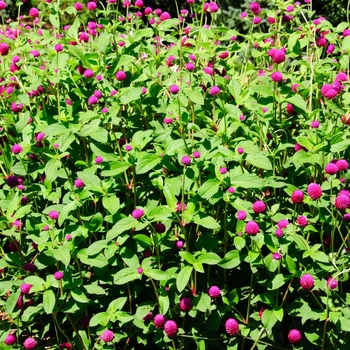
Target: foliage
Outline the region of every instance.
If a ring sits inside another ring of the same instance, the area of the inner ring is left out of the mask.
[[[192,11],[181,13],[182,18],[171,18],[167,12],[145,14],[146,6],[139,0],[135,4],[110,2],[105,6],[89,2],[81,12],[78,5],[61,8],[58,2],[42,3],[27,16],[10,24],[1,35],[0,203],[1,259],[0,303],[1,313],[0,339],[12,348],[137,349],[143,348],[202,349],[267,349],[272,348],[347,349],[349,341],[349,240],[350,202],[348,161],[349,155],[349,62],[350,46],[348,22],[334,26],[326,20],[315,18],[309,4],[293,6],[291,1],[278,1],[279,12],[252,3],[245,19],[249,31],[247,35],[218,24],[219,9],[215,3],[189,5]],[[69,17],[74,20],[68,27],[63,24]]]

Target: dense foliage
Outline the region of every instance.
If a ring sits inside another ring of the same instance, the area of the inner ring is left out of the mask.
[[[350,200],[348,163],[349,153],[349,74],[350,30],[345,22],[335,27],[323,18],[313,18],[311,4],[279,1],[275,12],[252,1],[248,11],[240,14],[250,31],[245,35],[216,23],[221,8],[214,2],[198,4],[188,0],[189,11],[179,9],[179,16],[173,19],[166,10],[153,10],[141,1],[120,3],[110,0],[106,6],[93,2],[61,8],[59,1],[44,2],[2,29],[0,44],[1,66],[0,101],[0,209],[1,255],[0,306],[2,321],[0,328],[1,347],[16,349],[139,349],[143,348],[180,349],[291,349],[347,349],[350,340],[349,245]],[[70,26],[61,25],[68,17],[73,20]]]

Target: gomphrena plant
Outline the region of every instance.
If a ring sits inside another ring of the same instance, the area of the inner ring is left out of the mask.
[[[215,20],[221,9],[215,2],[199,3],[189,0],[187,9],[179,9],[178,18],[171,18],[166,9],[153,9],[141,0],[135,2],[110,0],[105,5],[93,1],[62,8],[57,0],[43,2],[23,17],[18,3],[19,20],[2,25],[0,40],[1,69],[0,78],[0,190],[1,270],[0,291],[2,348],[24,349],[215,349],[348,349],[350,339],[349,244],[350,201],[349,182],[349,74],[350,30],[348,22],[334,27],[324,18],[313,18],[312,2],[276,1],[274,10],[267,10],[254,1],[242,15],[250,29],[247,36],[222,26]],[[61,25],[68,17],[75,20],[69,25]],[[0,0],[0,10],[7,6]]]

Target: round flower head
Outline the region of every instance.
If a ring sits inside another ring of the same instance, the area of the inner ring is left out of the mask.
[[[327,285],[329,288],[329,289],[333,290],[333,289],[337,288],[338,284],[338,282],[335,278],[329,277],[327,281]]]
[[[278,229],[280,228],[276,229],[275,234],[277,237],[281,238],[283,236],[283,232],[282,229]]]
[[[210,88],[210,95],[215,96],[220,93],[221,90],[220,89],[218,86],[214,86]]]
[[[289,115],[295,115],[296,113],[296,112],[292,104],[288,103],[286,107],[286,110]]]
[[[154,324],[157,329],[162,329],[165,322],[165,319],[163,315],[161,314],[157,314],[153,319]]]
[[[298,344],[301,340],[302,336],[300,331],[296,329],[293,329],[289,331],[288,335],[288,339],[291,345],[292,344]]]
[[[219,170],[220,174],[226,174],[227,172],[227,168],[223,167],[222,166]]]
[[[98,155],[95,159],[95,163],[97,164],[101,164],[103,161],[103,157],[99,156]]]
[[[131,151],[133,149],[131,145],[126,145],[125,148],[126,151]]]
[[[208,291],[209,296],[214,299],[215,299],[221,296],[221,292],[219,287],[215,286],[211,286]]]
[[[53,210],[54,211],[50,211],[49,216],[52,220],[57,220],[59,216],[59,213],[58,212]]]
[[[116,79],[119,81],[124,81],[126,78],[126,73],[123,71],[118,71],[116,74]]]
[[[319,128],[320,124],[320,122],[316,120],[314,121],[312,121],[311,126],[311,127],[315,129]]]
[[[177,94],[179,91],[180,90],[178,85],[174,84],[170,86],[169,91],[171,94]]]
[[[249,235],[253,235],[252,236],[256,235],[259,231],[260,229],[258,224],[254,221],[250,221],[246,224],[245,228],[245,232]]]
[[[307,192],[310,198],[314,200],[315,200],[321,197],[322,195],[322,191],[321,186],[316,183],[312,183],[308,185]]]
[[[88,2],[87,5],[87,9],[91,11],[95,10],[97,7],[96,3],[92,1],[90,2]]]
[[[56,271],[54,274],[54,278],[57,280],[61,280],[62,279],[64,275],[62,271]]]
[[[175,321],[171,320],[169,320],[165,322],[164,326],[164,330],[167,336],[171,338],[176,336],[178,331],[178,327]]]
[[[243,154],[244,153],[244,149],[242,148],[238,148],[237,151],[239,154]]]
[[[284,219],[280,220],[277,224],[278,228],[282,229],[287,227],[289,224],[288,220],[287,219]]]
[[[336,208],[340,210],[344,210],[348,208],[350,205],[350,199],[348,195],[345,195],[341,194],[336,197],[335,202],[334,204]]]
[[[304,274],[300,279],[300,284],[302,289],[307,291],[312,289],[314,286],[314,279],[312,275],[308,274]]]
[[[295,190],[292,194],[291,199],[294,204],[299,204],[303,202],[304,198],[304,193],[300,190]]]
[[[185,69],[189,71],[193,71],[195,68],[195,66],[193,62],[188,62],[187,64],[186,62]]]
[[[85,186],[84,182],[79,178],[77,178],[74,183],[75,187],[77,188],[81,188]]]
[[[273,62],[277,64],[284,62],[286,58],[285,52],[282,50],[276,50],[274,53],[274,55],[272,57]]]
[[[12,146],[11,150],[13,154],[18,154],[22,152],[23,150],[22,146],[18,144],[16,144]]]
[[[342,160],[338,160],[336,163],[336,167],[337,165],[338,170],[344,171],[348,169],[348,165],[349,166],[347,161],[344,159],[340,159]]]
[[[160,17],[160,21],[164,21],[170,19],[171,17],[169,13],[168,12],[164,12],[160,15],[159,19]]]
[[[247,215],[245,211],[243,210],[241,210],[237,212],[237,219],[240,220],[245,220]]]
[[[37,343],[34,338],[30,337],[28,338],[24,341],[23,345],[26,350],[31,350],[35,348],[37,344]]]
[[[5,2],[4,1],[0,1],[0,10],[4,10],[7,6]]]
[[[142,208],[138,208],[134,210],[133,209],[132,216],[135,219],[140,219],[144,214],[144,210]]]
[[[273,259],[276,260],[281,260],[282,256],[279,252],[276,252],[271,255],[273,255]]]
[[[108,329],[104,331],[102,335],[100,335],[100,340],[101,338],[104,342],[108,343],[106,342],[111,342],[114,338],[114,334],[110,329],[109,331]]]
[[[36,268],[34,264],[32,263],[28,263],[24,265],[24,270],[31,273],[35,272]]]
[[[230,193],[235,193],[235,188],[231,187],[230,187],[226,190]]]
[[[225,329],[227,334],[232,336],[237,334],[239,331],[239,326],[237,321],[234,318],[230,318],[226,320],[225,325]]]
[[[199,151],[194,151],[193,153],[193,157],[196,159],[200,158],[201,155]]]
[[[266,206],[264,202],[257,200],[259,201],[254,202],[252,206],[253,211],[256,213],[262,213],[266,210]]]
[[[328,163],[330,164],[327,164],[325,168],[325,172],[330,175],[333,175],[337,173],[339,169],[338,169],[337,165],[333,163]]]
[[[12,345],[16,342],[16,338],[14,334],[8,334],[4,342],[5,342],[6,345]]]
[[[66,349],[71,350],[73,349],[73,345],[72,347],[71,343],[67,342],[63,342],[65,343],[62,343],[59,345],[60,349]]]
[[[162,223],[158,223],[154,225],[154,230],[158,233],[164,233],[166,230],[166,226]]]
[[[94,75],[93,71],[89,69],[86,69],[83,74],[85,78],[92,78]]]
[[[305,227],[307,224],[307,220],[306,216],[299,216],[297,219],[297,224],[300,226]]]
[[[148,312],[143,318],[143,319],[145,322],[149,322],[153,320],[153,314],[150,312]]]
[[[37,8],[31,8],[29,12],[29,16],[34,17],[32,18],[37,18],[39,16],[39,12]]]
[[[183,311],[190,311],[192,309],[193,303],[191,299],[186,297],[184,298],[182,298],[180,302],[180,309]]]
[[[186,165],[190,165],[191,163],[191,158],[188,156],[183,156],[181,159],[182,164]]]
[[[138,274],[142,274],[143,273],[143,269],[144,268],[141,267],[137,268],[137,272]]]
[[[176,242],[176,246],[178,249],[182,249],[184,245],[184,241],[179,240],[179,241]]]
[[[11,175],[7,177],[6,182],[8,186],[12,188],[18,186],[19,184],[18,178],[15,176]]]
[[[283,78],[283,77],[282,73],[278,72],[274,72],[273,74],[272,72],[271,79],[275,82],[281,82]]]
[[[20,286],[21,293],[24,294],[29,294],[31,287],[32,289],[32,284],[28,284],[24,283]]]

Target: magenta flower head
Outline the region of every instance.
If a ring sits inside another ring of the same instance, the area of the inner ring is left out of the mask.
[[[184,298],[182,298],[180,302],[180,309],[183,311],[190,311],[192,309],[193,303],[191,299],[186,297]]]
[[[64,275],[62,271],[56,271],[54,274],[54,278],[57,280],[61,280],[62,279]]]
[[[324,84],[321,89],[321,92],[322,96],[328,99],[332,99],[336,97],[338,93],[330,84]]]
[[[220,174],[226,174],[227,172],[227,168],[225,167],[221,167],[219,170]]]
[[[104,160],[103,157],[99,156],[98,155],[95,159],[95,163],[97,164],[101,164],[103,161]]]
[[[11,104],[11,108],[13,112],[17,113],[21,112],[23,108],[23,104],[22,103],[18,103],[15,101]]]
[[[304,198],[304,193],[300,190],[294,190],[292,194],[291,199],[294,204],[301,204],[303,202]]]
[[[245,232],[249,235],[255,236],[259,231],[260,229],[259,225],[254,221],[250,221],[246,224],[245,228]]]
[[[170,14],[167,12],[163,12],[160,16],[160,21],[162,21],[162,22],[171,18]]]
[[[271,79],[275,82],[281,82],[283,78],[283,77],[282,73],[281,73],[277,71],[278,72],[273,72],[271,76]]]
[[[60,44],[56,44],[54,47],[56,52],[61,52],[63,50],[63,46]]]
[[[12,345],[16,342],[16,338],[14,334],[8,334],[5,340],[5,344],[8,345]]]
[[[178,332],[178,327],[175,321],[171,320],[169,320],[165,322],[164,326],[164,330],[167,336],[171,338],[176,336]]]
[[[236,214],[238,220],[245,220],[247,215],[245,211],[243,210],[241,210],[237,212],[237,216]]]
[[[329,277],[327,281],[327,285],[329,288],[329,289],[333,290],[333,289],[337,288],[338,284],[338,282],[335,278]]]
[[[277,260],[281,260],[282,256],[282,254],[278,252],[276,252],[272,254],[273,258],[273,259],[279,261]]]
[[[314,279],[312,275],[308,274],[304,274],[300,279],[300,284],[302,289],[307,291],[312,289],[314,286]]]
[[[191,163],[191,158],[188,156],[183,156],[181,159],[182,164],[186,165],[190,165]]]
[[[314,200],[315,200],[321,197],[322,195],[322,191],[321,186],[316,183],[312,183],[308,185],[307,192],[310,198]]]
[[[119,81],[124,81],[126,78],[127,77],[125,72],[123,71],[118,71],[116,74],[116,79]]]
[[[0,1],[0,10],[4,10],[7,6],[5,2],[4,1]]]
[[[282,229],[287,227],[289,225],[289,221],[287,219],[284,219],[280,220],[277,224],[278,228]]]
[[[32,284],[28,284],[24,283],[20,286],[21,293],[26,295],[29,294],[31,287],[32,289]]]
[[[327,164],[325,168],[325,172],[330,175],[333,175],[337,173],[339,169],[338,169],[337,165],[333,163],[328,163],[330,164]]]
[[[169,87],[169,92],[172,94],[177,94],[179,91],[180,90],[178,85],[174,84]]]
[[[307,224],[307,217],[305,216],[299,216],[297,219],[297,224],[302,227],[305,227]]]
[[[39,12],[37,8],[31,8],[29,12],[29,16],[34,17],[32,18],[37,18],[39,16]]]
[[[142,274],[143,273],[143,269],[144,268],[141,267],[137,268],[137,272],[138,274]]]
[[[26,350],[30,350],[35,349],[35,348],[37,344],[37,343],[34,338],[30,337],[28,338],[24,341],[23,345]]]
[[[215,96],[220,93],[221,90],[220,89],[218,86],[214,86],[210,88],[210,95]]]
[[[52,220],[57,220],[59,216],[59,213],[57,211],[53,210],[54,211],[50,211],[49,216]]]
[[[84,10],[83,9],[83,4],[81,2],[77,2],[74,4],[74,8],[78,11]]]
[[[87,5],[87,9],[91,11],[95,10],[97,7],[96,3],[92,1],[90,2],[88,2]]]
[[[296,329],[293,329],[289,331],[288,335],[288,339],[291,345],[292,344],[298,344],[301,340],[302,336],[300,331]]]
[[[239,325],[237,321],[233,318],[230,318],[226,320],[225,325],[225,329],[227,334],[231,336],[232,336],[236,335],[239,331]]]
[[[256,15],[260,14],[261,10],[260,6],[258,2],[253,2],[249,5],[251,6],[249,7],[253,14]]]
[[[239,154],[243,154],[244,153],[244,149],[240,147],[240,148],[237,149],[237,151]]]
[[[221,291],[219,287],[217,286],[211,286],[208,291],[209,296],[214,299],[215,299],[221,296]]]
[[[340,210],[344,210],[348,208],[350,205],[350,199],[348,195],[341,194],[336,197],[335,202],[334,204],[336,208]]]
[[[114,333],[110,330],[106,329],[108,330],[105,330],[102,334],[101,336],[100,334],[100,339],[107,343],[112,341],[114,338]]]
[[[344,171],[348,169],[349,166],[347,161],[345,159],[341,159],[336,162],[336,167],[337,165],[338,170]]]
[[[153,320],[154,324],[157,329],[162,329],[165,322],[165,319],[163,315],[162,314],[158,314],[154,316]]]
[[[320,124],[320,122],[316,120],[314,120],[313,122],[312,120],[311,127],[315,129],[319,128]]]
[[[85,186],[84,182],[79,178],[77,178],[74,183],[75,187],[77,188],[81,188]]]
[[[200,158],[201,155],[199,151],[194,151],[193,153],[193,157],[196,159]]]
[[[258,214],[261,213],[262,213],[266,210],[266,206],[264,202],[257,200],[259,201],[254,202],[252,206],[253,211]]]
[[[18,144],[16,144],[12,146],[11,150],[13,154],[18,154],[22,152],[23,150],[22,146]]]
[[[144,210],[142,208],[138,208],[134,210],[133,209],[132,216],[135,219],[140,219],[144,214]]]

